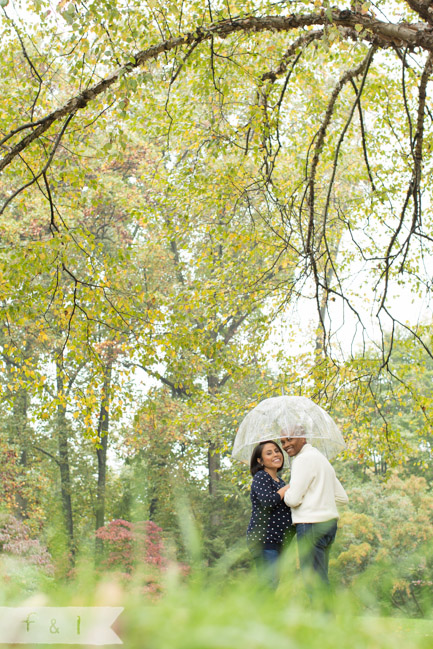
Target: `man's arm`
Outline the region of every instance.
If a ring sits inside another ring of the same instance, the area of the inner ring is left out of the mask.
[[[349,501],[347,494],[344,489],[337,477],[335,475],[334,490],[335,501],[342,504],[347,504]]]
[[[290,507],[296,507],[300,505],[312,481],[315,474],[314,466],[310,459],[306,462],[302,461],[304,458],[299,458],[297,462],[294,462],[292,472],[290,483],[290,487],[286,492],[284,496],[284,502]]]

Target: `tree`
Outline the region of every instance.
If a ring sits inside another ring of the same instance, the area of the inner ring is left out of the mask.
[[[222,470],[221,459],[233,437],[236,383],[258,376],[257,398],[274,394],[280,379],[269,386],[260,380],[270,372],[265,345],[276,317],[301,298],[313,301],[317,314],[308,351],[295,359],[284,348],[277,361],[292,390],[339,408],[349,382],[363,395],[379,372],[391,370],[398,319],[392,309],[392,293],[406,286],[417,296],[429,293],[430,279],[426,257],[431,240],[431,168],[432,118],[428,100],[432,63],[431,11],[423,1],[335,8],[324,2],[267,3],[238,0],[222,6],[212,0],[169,4],[157,1],[89,5],[61,0],[55,11],[46,0],[29,1],[23,14],[3,0],[1,110],[2,181],[0,186],[1,290],[3,357],[14,361],[14,385],[47,409],[43,416],[62,413],[63,431],[94,442],[98,463],[97,525],[104,524],[108,428],[121,408],[122,372],[139,368],[171,391],[179,435],[184,427],[207,456],[209,493],[216,496]],[[345,364],[335,339],[346,320],[366,356]],[[431,356],[430,337],[412,319],[399,325]],[[369,359],[369,311],[375,316],[381,338],[379,358]],[[81,368],[66,399],[62,386],[47,396],[56,363],[60,380],[67,382]],[[37,350],[24,360],[24,330],[47,351],[42,363]],[[66,453],[63,446],[63,486],[68,484]],[[340,408],[342,423],[349,421],[350,409]],[[217,508],[213,508],[214,528],[218,529]],[[366,449],[375,446],[366,434]],[[51,442],[43,449],[54,456]]]
[[[413,340],[403,332],[396,331],[392,354],[389,358],[387,370],[380,367],[380,349],[372,345],[363,358],[356,358],[346,369],[346,384],[340,386],[340,393],[335,404],[335,415],[343,422],[351,420],[346,436],[351,455],[366,471],[371,467],[375,473],[385,474],[390,467],[397,465],[409,475],[429,476],[432,466],[432,418],[430,393],[432,360],[425,348],[415,345]],[[421,338],[429,340],[430,334],[427,327]]]
[[[214,138],[227,149],[261,162],[256,180],[240,188],[240,194],[262,193],[262,204],[258,211],[286,247],[299,255],[297,290],[309,283],[309,294],[316,301],[324,346],[329,348],[327,316],[336,299],[363,322],[356,300],[344,284],[344,273],[355,264],[355,256],[370,264],[380,322],[396,323],[387,303],[391,283],[406,278],[417,284],[425,283],[416,260],[430,240],[430,223],[421,206],[428,201],[430,162],[428,153],[431,134],[427,93],[432,67],[431,11],[425,2],[412,0],[397,3],[398,21],[385,20],[386,2],[380,10],[367,3],[343,9],[301,2],[290,5],[290,16],[284,3],[273,5],[241,2],[225,8],[200,1],[168,7],[157,2],[128,4],[127,17],[120,6],[97,7],[60,2],[57,14],[47,13],[42,2],[33,8],[42,22],[35,28],[6,13],[4,32],[7,42],[16,43],[22,52],[12,54],[25,62],[19,97],[5,106],[4,156],[0,164],[13,191],[5,194],[4,214],[22,195],[23,188],[45,181],[45,198],[51,211],[51,227],[56,233],[54,191],[57,152],[87,140],[84,124],[73,127],[73,121],[82,116],[90,124],[103,112],[113,110],[106,126],[110,139],[123,137],[121,127],[111,128],[116,116],[126,123],[143,99],[147,109],[158,108],[165,120],[154,123],[149,112],[148,123],[152,137],[168,135],[166,155],[174,155],[180,138],[201,148]],[[54,109],[48,92],[52,86],[51,61],[69,50],[69,87],[76,83],[87,88],[75,94],[66,89],[67,101]],[[343,178],[354,174],[343,166],[350,147],[366,160],[357,190],[343,200],[338,191]],[[188,85],[196,99],[203,95],[214,107],[214,119],[200,128],[184,111],[191,111],[182,82]],[[299,159],[292,183],[284,182],[284,155],[300,136]],[[26,33],[49,41],[50,53],[31,45]],[[303,131],[293,126],[293,113],[302,114]],[[59,22],[68,36],[60,41],[53,29]],[[145,95],[157,86],[163,89],[154,98]],[[24,123],[16,123],[16,112],[27,114]],[[147,28],[143,34],[136,27],[144,19]],[[296,96],[299,91],[306,94],[307,106]],[[320,76],[314,68],[314,60],[321,60]],[[159,58],[166,57],[163,69],[158,69]],[[394,78],[399,65],[402,79]],[[52,140],[46,151],[44,137]],[[377,148],[385,145],[385,157]],[[393,159],[392,171],[386,162]],[[28,171],[36,165],[40,171]]]
[[[430,549],[431,541],[432,495],[425,478],[412,476],[405,479],[394,471],[387,482],[376,478],[360,486],[352,487],[350,491],[350,508],[343,513],[339,523],[340,531],[337,536],[334,558],[330,560],[344,585],[367,584],[367,589],[376,593],[381,604],[388,609],[393,608],[422,617],[431,605],[432,557]]]

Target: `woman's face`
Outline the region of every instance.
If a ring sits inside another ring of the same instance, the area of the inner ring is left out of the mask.
[[[270,442],[264,445],[262,451],[261,461],[264,468],[273,469],[279,469],[283,466],[284,460],[282,452],[279,447],[275,444]]]

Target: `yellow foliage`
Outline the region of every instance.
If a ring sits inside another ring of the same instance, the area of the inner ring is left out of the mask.
[[[340,553],[334,562],[343,573],[350,568],[360,570],[368,561],[372,552],[372,547],[368,542],[363,542],[359,544],[351,544],[346,551]]]

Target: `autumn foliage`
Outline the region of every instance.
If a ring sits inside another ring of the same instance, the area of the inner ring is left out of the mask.
[[[119,518],[110,522],[96,531],[96,536],[104,542],[104,555],[101,565],[106,569],[119,571],[126,576],[130,576],[135,568],[144,567],[152,567],[159,570],[165,567],[167,563],[164,553],[164,549],[162,537],[162,529],[151,521],[144,521],[133,523]]]
[[[29,530],[26,524],[10,514],[4,518],[0,523],[0,548],[1,554],[19,559],[23,564],[32,565],[39,569],[43,573],[50,576],[54,575],[54,568],[51,556],[47,549],[39,539],[31,538]]]
[[[339,524],[339,532],[331,560],[331,568],[340,575],[341,582],[346,589],[356,587],[364,582],[382,604],[388,603],[391,607],[407,614],[423,616],[432,607],[433,557],[431,550],[433,538],[433,495],[425,478],[414,476],[407,478],[395,471],[388,480],[372,481],[350,489],[350,505],[342,514]]]

